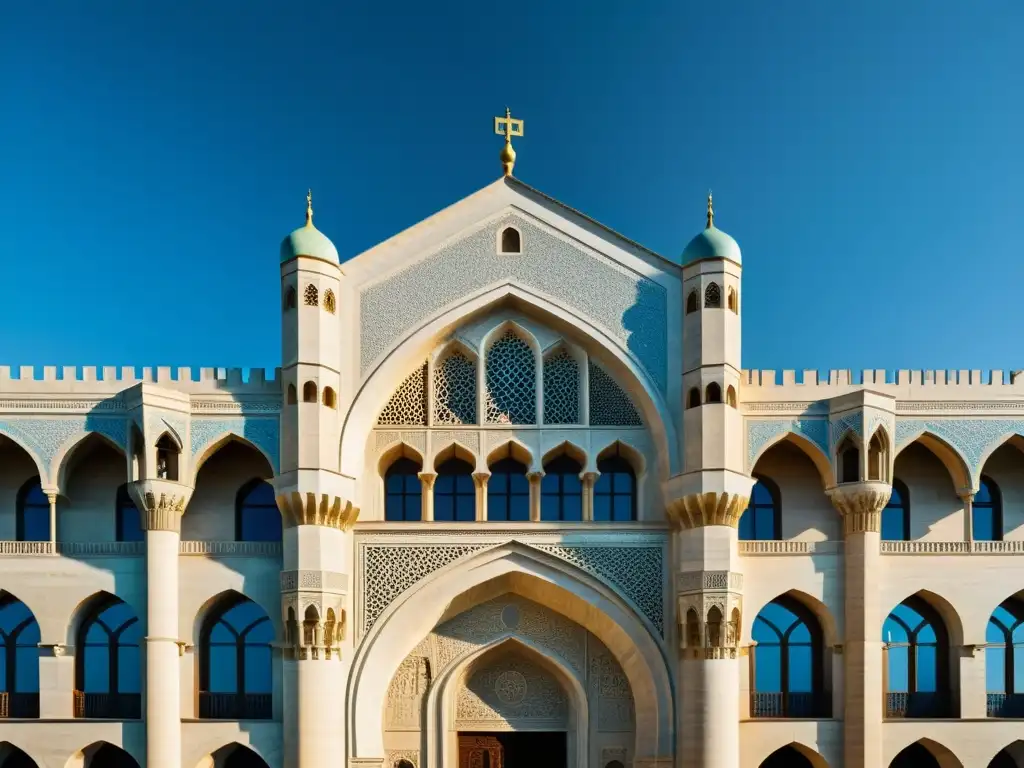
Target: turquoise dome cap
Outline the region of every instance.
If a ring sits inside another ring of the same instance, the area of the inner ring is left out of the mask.
[[[282,263],[298,256],[307,256],[322,259],[336,264],[340,263],[338,252],[331,240],[313,225],[313,212],[310,192],[307,196],[306,224],[295,230],[282,241],[280,249],[280,257]]]
[[[692,239],[686,247],[682,255],[682,261],[684,265],[704,259],[716,258],[729,260],[741,265],[741,251],[736,241],[729,235],[713,226],[713,217],[712,198],[709,193],[708,199],[707,220],[706,228]]]

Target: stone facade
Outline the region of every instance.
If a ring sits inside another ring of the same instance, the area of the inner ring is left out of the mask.
[[[275,373],[213,369],[0,369],[0,616],[10,673],[0,696],[0,767],[129,764],[159,768],[222,766],[423,768],[459,765],[459,733],[564,732],[569,767],[756,768],[762,764],[876,768],[892,765],[1018,766],[1021,693],[992,674],[1024,641],[1019,633],[1000,642],[993,616],[1023,617],[1016,600],[1024,581],[1024,378],[999,372],[744,372],[741,363],[742,272],[738,248],[678,263],[658,256],[509,177],[341,265],[312,224],[292,235],[280,266],[283,364]],[[899,611],[911,611],[930,627],[919,642],[892,636]],[[938,666],[930,683],[906,673],[907,655]],[[806,678],[766,674],[782,651]],[[775,643],[765,628],[782,616],[799,629]],[[517,252],[501,251],[508,227],[516,229]],[[709,226],[706,247],[728,237]],[[119,640],[102,639],[116,621]]]

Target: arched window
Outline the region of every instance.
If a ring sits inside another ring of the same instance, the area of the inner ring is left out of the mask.
[[[800,602],[784,594],[763,607],[752,624],[752,638],[757,644],[754,650],[754,690],[751,703],[752,717],[826,717],[830,715],[828,697],[824,694],[822,652],[822,633],[816,617]]]
[[[104,595],[94,602],[79,627],[76,639],[74,713],[75,718],[137,719],[141,716],[141,627],[135,612],[129,605],[113,595]]]
[[[721,307],[721,293],[720,288],[717,283],[712,282],[707,285],[705,290],[704,301],[705,308],[713,308],[717,309]]]
[[[16,537],[18,541],[50,541],[50,522],[49,503],[46,495],[42,490],[39,477],[34,477],[25,483],[18,492],[16,503]]]
[[[909,492],[906,485],[896,477],[892,483],[892,491],[888,502],[882,512],[881,523],[881,540],[887,540],[906,541],[911,539],[910,528],[910,501]]]
[[[693,408],[701,406],[701,397],[699,388],[694,387],[689,390],[687,400],[687,408]]]
[[[40,631],[34,615],[25,604],[9,593],[0,591],[0,641],[3,645],[3,663],[0,669],[0,688],[8,699],[8,716],[14,718],[34,718],[39,716],[39,653]]]
[[[778,749],[761,762],[759,768],[813,768],[814,765],[808,757],[802,753],[792,745],[787,745]]]
[[[735,313],[738,313],[738,308],[737,295],[735,289],[729,286],[727,293],[727,305],[728,309]]]
[[[731,385],[729,385],[726,391],[726,403],[733,408],[737,408],[737,397],[735,388]]]
[[[470,522],[476,520],[476,499],[472,465],[460,458],[451,458],[438,467],[434,490],[434,520],[439,521],[449,521]]]
[[[332,387],[328,386],[324,386],[322,393],[322,397],[323,405],[332,409],[337,409],[337,401],[336,394]]]
[[[138,762],[125,750],[108,742],[101,742],[89,746],[84,751],[86,759],[83,764],[83,768],[139,768]]]
[[[993,613],[989,620],[986,632],[986,657],[985,661],[988,717],[1024,718],[1024,602],[1015,597],[1004,601]]]
[[[235,515],[235,533],[237,541],[248,541],[277,542],[282,541],[282,517],[276,503],[275,491],[270,483],[262,479],[256,478],[242,486],[236,496]]]
[[[284,310],[290,310],[295,309],[297,305],[297,296],[295,288],[293,286],[289,286],[285,291],[284,304]]]
[[[156,444],[157,472],[158,478],[177,482],[179,475],[179,447],[171,437],[165,433],[158,440]]]
[[[541,482],[541,521],[582,521],[582,484],[579,478],[583,468],[579,461],[563,453],[544,464],[544,476]]]
[[[491,473],[487,487],[488,500],[487,509],[487,519],[493,521],[513,521],[520,522],[529,521],[530,517],[529,482],[526,476],[527,467],[511,456],[511,446],[509,446],[509,452],[506,456],[491,464],[489,468]]]
[[[237,743],[225,748],[230,750],[222,762],[216,758],[220,756],[214,752],[214,758],[213,765],[221,765],[225,768],[269,768],[264,759],[251,749],[241,745]]]
[[[395,768],[415,768],[412,762],[408,760],[402,759],[395,764]]]
[[[889,765],[889,768],[938,768],[942,765],[925,745],[919,741],[909,745],[899,752]]]
[[[874,433],[869,442],[868,455],[868,464],[867,468],[868,480],[887,481],[889,476],[888,447],[888,439],[884,430],[880,429]]]
[[[485,377],[486,381],[485,418],[488,423],[509,424],[535,424],[537,420],[536,404],[536,363],[534,351],[527,341],[510,328],[492,343],[487,351]]]
[[[707,385],[705,393],[705,404],[718,404],[722,402],[721,388],[719,384],[715,382],[712,382]]]
[[[306,285],[304,292],[304,303],[308,306],[318,306],[319,302],[319,296],[317,287],[311,283]]]
[[[0,744],[0,748],[5,747],[7,748],[2,750],[5,755],[0,763],[0,768],[38,768],[37,764],[29,755],[19,748],[8,742],[3,744]],[[10,717],[20,717],[12,713]],[[139,768],[135,765],[130,768]],[[87,768],[93,768],[91,765]]]
[[[938,613],[920,597],[915,595],[908,598],[890,613],[883,626],[883,640],[886,644],[888,676],[886,689],[887,717],[944,717],[949,715],[949,642],[945,627]]]
[[[324,299],[324,307],[327,312],[334,315],[336,311],[336,300],[334,292],[329,289],[325,292]]]
[[[511,227],[506,227],[501,234],[501,253],[506,254],[517,254],[521,252],[521,237],[519,232],[515,229]]]
[[[404,456],[394,461],[387,469],[384,477],[385,491],[385,519],[389,521],[420,521],[422,516],[422,484],[418,476],[421,470],[420,463]]]
[[[289,384],[287,388],[287,404],[292,405],[297,403],[297,392],[296,388],[294,384]]]
[[[311,381],[306,381],[303,386],[303,403],[317,403],[318,399],[317,392],[317,386],[315,382]]]
[[[770,480],[759,476],[752,489],[748,506],[740,518],[738,536],[740,540],[764,541],[781,539],[781,512],[779,488]]]
[[[1003,518],[1001,493],[997,484],[990,477],[982,476],[978,492],[975,494],[972,507],[972,519],[973,539],[979,541],[997,541],[1003,539]]]
[[[128,491],[127,484],[123,484],[117,489],[116,500],[116,516],[115,525],[117,541],[127,542],[144,541],[144,535],[141,525],[140,512]]]
[[[597,468],[600,473],[594,487],[594,508],[593,512],[595,521],[631,521],[637,519],[637,485],[635,472],[631,464],[621,452],[621,445],[617,442],[613,449],[598,460]]]
[[[1009,746],[1005,747],[996,754],[988,764],[987,768],[1018,768],[1019,764],[1013,755],[1020,749],[1020,739]]]
[[[687,297],[686,306],[686,314],[697,312],[699,308],[697,290],[691,290]]]
[[[840,444],[837,450],[839,483],[859,482],[860,478],[860,463],[859,448],[852,438],[847,435]]]
[[[235,593],[221,601],[204,621],[200,636],[200,684],[199,701],[201,718],[236,720],[249,719],[269,719],[272,715],[272,643],[274,639],[274,629],[266,613],[254,602]]]

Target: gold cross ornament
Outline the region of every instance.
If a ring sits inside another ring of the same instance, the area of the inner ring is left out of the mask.
[[[510,109],[506,107],[505,117],[494,117],[494,124],[495,134],[505,136],[505,144],[501,152],[500,156],[505,176],[511,176],[517,156],[511,144],[511,137],[523,137],[524,120],[511,118]]]

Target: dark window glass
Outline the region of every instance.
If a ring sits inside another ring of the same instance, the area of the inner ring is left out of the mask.
[[[883,626],[883,641],[888,644],[888,692],[943,692],[947,688],[945,667],[948,642],[946,638],[945,628],[937,614],[929,605],[919,598],[911,597],[899,605],[890,613]]]
[[[0,640],[3,644],[3,663],[0,667],[0,691],[11,693],[39,693],[39,654],[40,630],[35,618],[26,605],[8,593],[0,592]]]
[[[910,518],[909,495],[907,488],[900,480],[894,478],[890,499],[882,513],[881,526],[881,540],[910,540]]]
[[[126,542],[143,541],[144,533],[141,527],[140,513],[129,493],[126,484],[119,487],[116,496],[116,537],[118,541]]]
[[[620,452],[620,446],[616,444],[615,453],[598,461],[599,476],[594,486],[594,521],[625,521],[636,520],[636,478],[632,466]]]
[[[858,482],[860,477],[859,454],[859,449],[848,440],[845,445],[841,448],[839,454],[840,456],[841,468],[840,482],[846,483],[851,482]]]
[[[740,519],[738,537],[742,540],[776,540],[781,539],[781,520],[778,489],[771,481],[764,478],[758,478],[752,490],[749,503]]]
[[[752,629],[752,637],[757,643],[755,654],[755,690],[759,692],[780,693],[809,693],[820,691],[821,681],[820,659],[821,649],[819,628],[812,615],[794,601],[787,598],[778,598],[765,606],[756,617]]]
[[[988,693],[1024,694],[1024,603],[1017,599],[1013,598],[998,606],[990,618],[986,632],[986,688]]]
[[[93,611],[81,625],[75,659],[77,667],[77,689],[87,693],[136,694],[141,692],[141,626],[133,609],[126,603],[113,596],[96,605]]]
[[[579,477],[582,469],[581,463],[563,453],[544,466],[545,474],[541,482],[541,521],[582,521],[582,484]]]
[[[497,521],[529,521],[529,482],[526,476],[526,466],[511,457],[500,460],[491,465],[487,489],[488,497],[487,512],[488,520]]]
[[[50,541],[50,523],[49,502],[41,487],[40,481],[37,476],[24,484],[20,490],[17,499],[16,536],[18,541]]]
[[[992,541],[1003,540],[1003,520],[1000,488],[989,478],[983,475],[978,492],[975,495],[972,507],[972,517],[973,539],[980,541]]]
[[[434,493],[434,519],[438,521],[453,521],[470,522],[476,520],[476,506],[474,482],[472,477],[473,467],[468,462],[453,457],[437,468],[438,477],[435,482]]]
[[[236,541],[282,541],[282,519],[276,503],[274,490],[271,484],[261,479],[254,479],[241,488],[236,498]]]
[[[420,521],[422,516],[422,484],[418,476],[422,466],[417,462],[406,457],[401,457],[392,463],[385,475],[385,519],[389,521]]]
[[[274,630],[267,614],[252,600],[243,599],[224,603],[222,609],[209,617],[203,633],[201,688],[211,693],[264,694],[272,692],[272,657],[271,644],[274,640]]]

